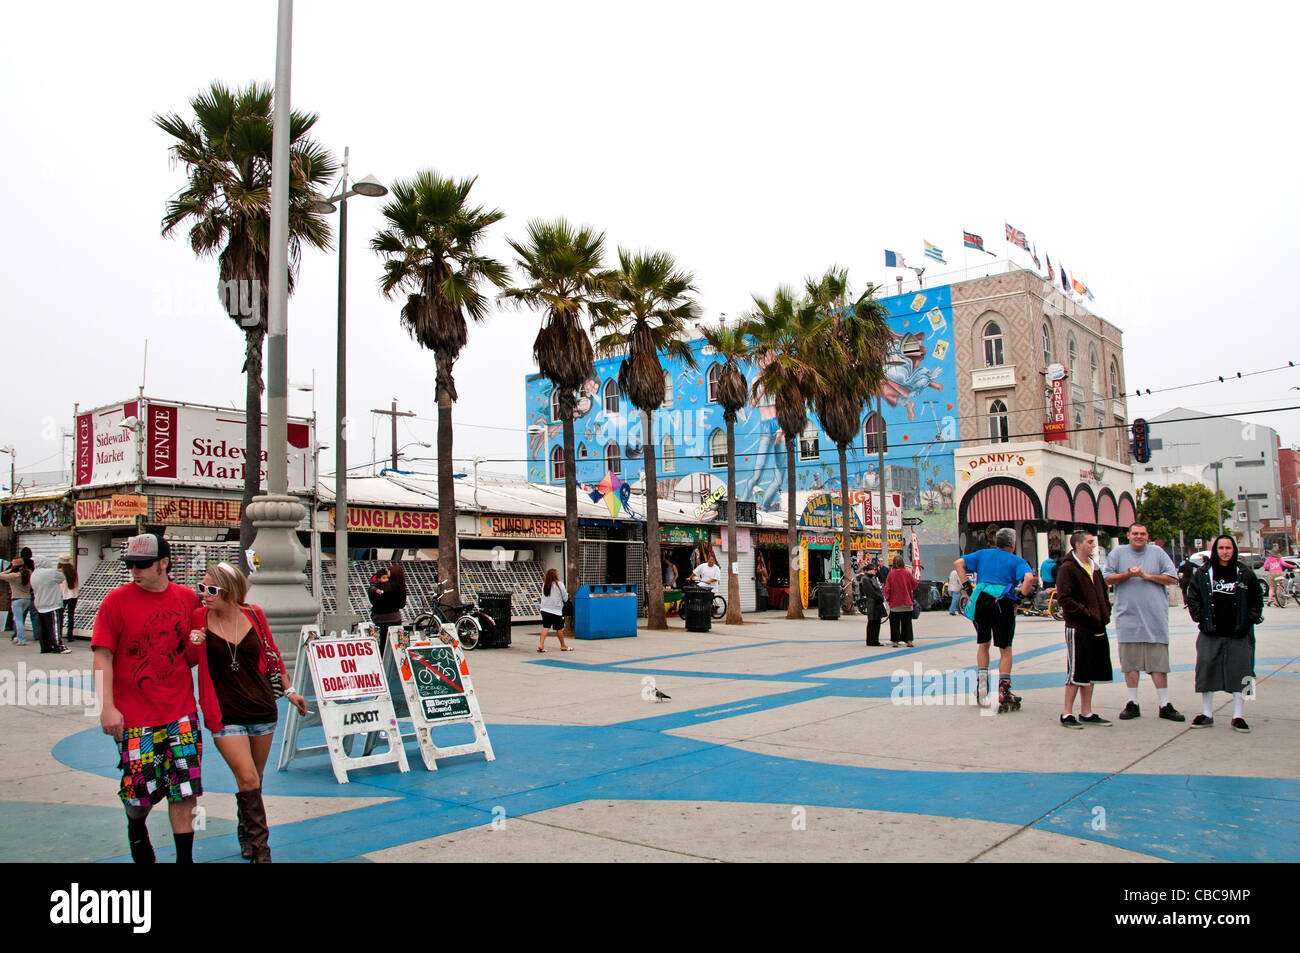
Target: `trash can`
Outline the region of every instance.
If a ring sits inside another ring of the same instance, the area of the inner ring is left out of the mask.
[[[511,646],[511,615],[512,593],[479,593],[478,600],[480,611],[491,619],[491,625],[484,625],[478,644],[478,648],[505,648]]]
[[[621,585],[582,585],[575,595],[574,633],[576,638],[585,640],[630,637],[637,636],[637,586]]]
[[[822,620],[834,620],[839,618],[841,613],[841,603],[843,596],[843,590],[840,585],[831,583],[824,583],[819,585],[817,592],[818,618]]]
[[[933,582],[923,580],[917,586],[914,593],[914,601],[921,611],[928,611],[933,608],[937,608],[936,604],[938,600],[937,589]]]
[[[713,594],[712,590],[702,587],[684,589],[683,594],[683,608],[682,613],[687,631],[696,632],[706,632],[711,630],[711,622]]]

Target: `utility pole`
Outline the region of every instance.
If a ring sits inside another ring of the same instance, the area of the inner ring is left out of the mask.
[[[391,416],[391,432],[392,446],[391,469],[397,470],[398,466],[397,451],[397,417],[416,417],[415,412],[397,412],[397,398],[392,399],[391,410],[371,409],[374,414]]]

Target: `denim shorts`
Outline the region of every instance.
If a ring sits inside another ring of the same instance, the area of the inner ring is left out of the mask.
[[[220,731],[211,733],[213,738],[220,738],[238,736],[256,737],[273,734],[278,722],[272,722],[247,725],[227,725]]]

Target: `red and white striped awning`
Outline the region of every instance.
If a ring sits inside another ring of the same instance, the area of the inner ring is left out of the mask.
[[[1096,503],[1090,492],[1081,487],[1076,492],[1074,508],[1074,523],[1084,525],[1096,525],[1097,521]]]
[[[1047,503],[1047,516],[1049,520],[1069,523],[1073,522],[1073,511],[1069,492],[1063,485],[1055,484],[1049,492]]]
[[[967,523],[1002,522],[1034,519],[1034,509],[1032,501],[1025,492],[1016,487],[1008,485],[992,485],[979,490],[975,493],[967,507]]]
[[[1103,526],[1114,527],[1119,526],[1116,504],[1114,499],[1108,493],[1102,495],[1098,501],[1098,524]]]
[[[1118,511],[1118,526],[1126,528],[1136,522],[1136,514],[1132,500],[1126,496],[1122,496],[1119,502]]]

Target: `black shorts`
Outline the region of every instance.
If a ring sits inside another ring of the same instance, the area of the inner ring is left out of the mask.
[[[974,619],[977,630],[977,644],[985,644],[991,641],[1000,649],[1010,648],[1014,637],[1015,627],[1015,602],[1010,600],[999,600],[987,592],[980,594],[974,610]]]
[[[562,615],[548,612],[543,610],[541,614],[543,628],[552,630],[564,628],[564,619]]]

